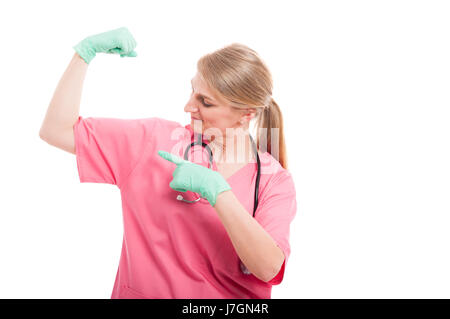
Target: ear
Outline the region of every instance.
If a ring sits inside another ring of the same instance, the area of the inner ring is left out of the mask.
[[[256,115],[256,109],[253,108],[249,108],[245,110],[241,118],[241,123],[246,122],[250,122],[250,120],[254,118]]]

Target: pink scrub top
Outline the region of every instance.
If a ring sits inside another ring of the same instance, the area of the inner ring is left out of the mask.
[[[180,193],[169,187],[176,164],[163,159],[157,153],[160,149],[182,157],[193,136],[190,124],[183,126],[176,122],[156,117],[137,119],[125,119],[90,117],[86,118],[79,117],[73,127],[75,136],[76,158],[80,182],[115,184],[120,190],[122,202],[124,230],[121,257],[111,298],[217,299],[228,298],[244,299],[271,298],[271,287],[281,283],[290,253],[289,234],[290,224],[296,213],[296,194],[292,176],[268,152],[260,153],[261,169],[258,206],[255,216],[258,223],[267,231],[284,253],[285,260],[278,274],[270,282],[265,282],[252,275],[245,274],[241,271],[239,258],[225,229],[214,208],[204,199],[192,204],[176,200],[177,195],[181,194],[187,199],[195,199],[198,195],[191,192]],[[254,159],[227,179],[232,191],[249,213],[253,215],[254,195],[257,167]],[[214,162],[213,170],[218,170]],[[199,145],[194,150],[201,149]]]

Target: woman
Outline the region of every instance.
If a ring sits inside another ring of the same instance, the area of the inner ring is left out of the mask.
[[[98,52],[118,54],[122,57],[136,57],[136,41],[125,27],[86,38],[74,47],[76,52],[58,85],[41,128],[40,135],[46,142],[76,155],[80,182],[107,183],[117,185],[121,192],[124,221],[124,236],[121,258],[111,298],[270,298],[272,285],[279,284],[282,280],[286,263],[290,253],[289,226],[296,213],[296,195],[293,180],[287,169],[281,111],[271,96],[272,80],[269,71],[256,52],[241,44],[233,44],[202,57],[197,64],[197,73],[192,80],[192,93],[183,111],[191,113],[191,123],[184,126],[176,122],[156,117],[140,119],[84,118],[78,115],[82,86],[88,65]],[[249,122],[256,118],[259,135],[255,144],[248,131]],[[186,150],[192,141],[208,144],[209,149],[207,153],[198,145]],[[236,148],[239,161],[228,155]],[[264,139],[269,147],[264,151]]]

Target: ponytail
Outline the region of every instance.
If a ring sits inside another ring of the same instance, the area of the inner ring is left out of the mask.
[[[281,111],[278,105],[272,97],[267,106],[263,108],[262,112],[258,116],[256,125],[257,133],[257,145],[258,149],[263,150],[262,147],[266,147],[267,152],[271,154],[281,165],[284,169],[288,169],[284,135],[283,120]]]

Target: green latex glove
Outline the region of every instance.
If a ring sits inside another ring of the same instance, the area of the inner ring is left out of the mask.
[[[163,151],[158,151],[158,155],[167,160],[177,165],[173,173],[173,179],[169,185],[174,190],[182,192],[191,191],[199,194],[204,198],[214,207],[218,195],[223,192],[231,189],[230,185],[229,185],[220,173],[209,168],[185,160],[173,154]]]
[[[73,47],[78,54],[84,59],[88,65],[96,55],[97,53],[120,54],[121,57],[136,57],[137,53],[133,51],[137,44],[134,38],[126,27],[116,29],[87,37]]]

